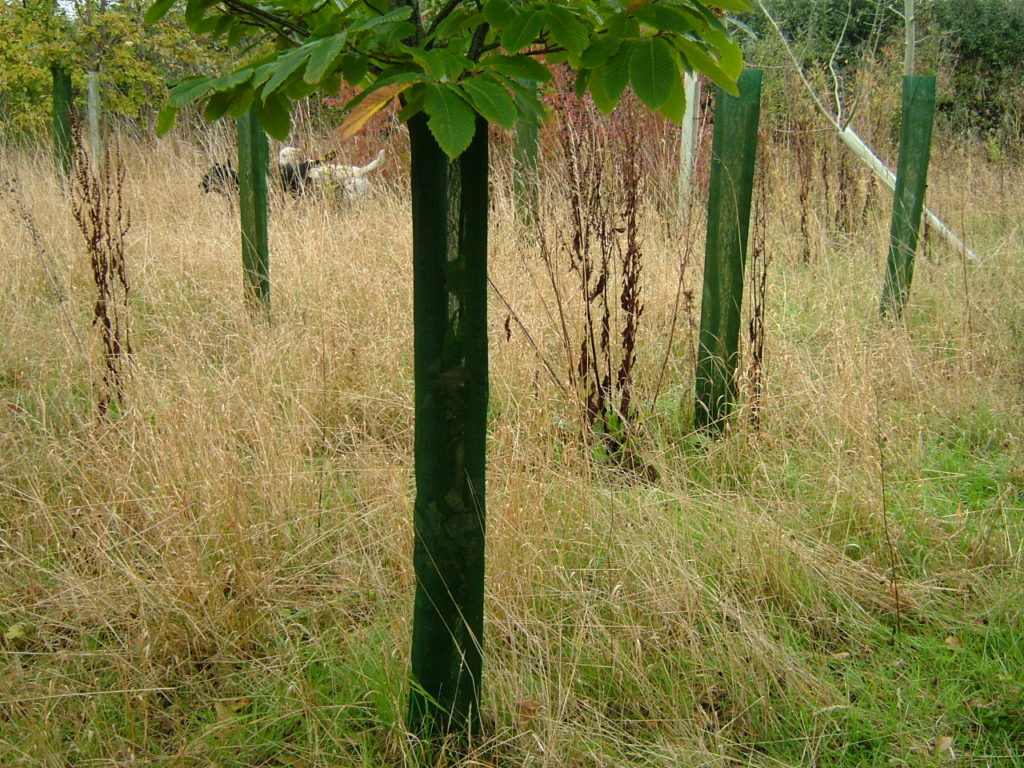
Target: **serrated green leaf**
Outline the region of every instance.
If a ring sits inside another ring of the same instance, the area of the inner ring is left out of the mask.
[[[557,5],[550,5],[545,12],[545,23],[555,42],[563,47],[576,57],[586,48],[589,41],[589,35],[587,29],[569,9]]]
[[[607,33],[621,39],[630,39],[638,37],[640,32],[639,23],[630,15],[625,11],[619,11],[608,18],[606,25]]]
[[[207,101],[203,113],[203,117],[206,122],[215,122],[225,115],[238,95],[238,91],[233,89],[213,93]]]
[[[459,156],[471,143],[475,130],[475,114],[469,104],[459,95],[455,89],[445,84],[426,84],[424,96],[424,109],[428,117],[428,127],[441,148],[451,159]]]
[[[227,107],[226,114],[231,117],[238,118],[250,108],[255,98],[255,91],[251,88],[247,87],[238,90]]]
[[[500,29],[504,29],[516,16],[518,12],[507,0],[490,0],[484,7],[484,16],[487,21],[493,28]]]
[[[681,124],[685,116],[686,106],[686,94],[681,77],[678,77],[674,80],[672,89],[667,99],[658,110],[658,112],[677,125]]]
[[[404,21],[410,18],[413,10],[411,6],[406,6],[402,5],[384,14],[370,16],[365,19],[354,24],[349,27],[349,32],[358,32],[377,28],[392,23]]]
[[[169,103],[178,109],[204,96],[213,86],[214,78],[203,76],[194,76],[185,78],[172,88],[169,95]]]
[[[346,82],[352,85],[360,85],[368,73],[369,62],[366,56],[355,54],[346,54],[342,60],[342,72]]]
[[[605,62],[618,51],[622,43],[622,39],[618,37],[610,35],[595,38],[586,48],[581,55],[580,65],[585,68],[593,68]]]
[[[420,85],[413,85],[405,93],[405,102],[398,114],[398,121],[405,124],[411,117],[423,110],[424,94],[424,88]]]
[[[209,17],[209,25],[206,27],[207,33],[214,37],[221,37],[231,28],[237,24],[237,20],[235,16],[226,13]]]
[[[251,34],[254,30],[253,26],[243,23],[239,23],[234,25],[230,28],[226,37],[226,42],[229,47],[236,45],[246,34]]]
[[[217,4],[217,0],[187,0],[184,17],[188,28],[195,32],[201,31],[207,10]]]
[[[303,78],[306,83],[316,83],[323,79],[327,71],[339,56],[347,40],[346,32],[341,33],[325,39],[316,44],[316,50],[311,53]]]
[[[410,46],[402,46],[423,69],[426,74],[437,81],[446,82],[456,82],[466,69],[467,60],[443,50],[423,50],[419,48]]]
[[[633,89],[640,101],[653,111],[658,110],[670,95],[673,83],[680,78],[676,57],[670,44],[664,38],[655,37],[633,42],[630,47],[629,72],[629,79]]]
[[[175,0],[156,0],[146,11],[143,20],[145,25],[152,25],[162,19],[174,4]]]
[[[706,75],[715,83],[732,95],[739,96],[736,84],[736,78],[731,76],[726,72],[701,48],[697,45],[684,40],[677,40],[677,45],[693,70]]]
[[[233,73],[216,78],[211,85],[212,89],[218,91],[222,91],[231,89],[249,81],[254,73],[253,67],[245,67]]]
[[[476,111],[488,121],[509,128],[514,126],[518,115],[518,111],[512,98],[506,89],[495,83],[481,78],[472,78],[462,82],[461,86],[469,97]]]
[[[592,70],[588,85],[592,100],[597,108],[605,114],[610,114],[614,109],[619,97],[613,98],[608,92],[605,85],[605,65],[602,65]]]
[[[327,88],[321,89],[321,83],[325,81],[313,83],[307,83],[301,79],[294,79],[280,90],[291,101],[298,101],[306,98],[319,90],[323,90],[324,92],[333,96],[338,91]]]
[[[538,100],[535,89],[526,86],[516,79],[509,78],[497,73],[487,73],[482,76],[492,79],[511,93],[520,112],[528,113],[527,118],[543,119],[546,114],[544,104]]]
[[[161,137],[171,130],[175,122],[176,116],[179,110],[171,104],[166,104],[158,114],[155,127],[156,136]]]
[[[291,106],[290,102],[279,93],[272,93],[261,102],[257,99],[253,105],[253,110],[259,122],[267,133],[274,138],[283,141],[287,138],[291,128],[290,110]]]
[[[253,88],[258,88],[266,82],[277,70],[276,62],[272,61],[263,63],[255,67],[251,82]]]
[[[427,39],[432,40],[446,40],[450,46],[455,42],[454,38],[469,30],[475,30],[485,20],[482,13],[476,10],[471,10],[463,4],[445,18]]]
[[[634,12],[634,17],[656,30],[681,35],[693,32],[699,27],[694,17],[679,8],[672,6],[647,4],[639,7]]]
[[[574,84],[574,92],[577,99],[582,99],[584,96],[587,90],[591,74],[591,70],[587,69],[578,70]]]
[[[629,82],[629,65],[631,44],[623,44],[617,53],[608,60],[604,65],[595,69],[591,79],[591,87],[592,93],[596,84],[605,97],[606,103],[611,105],[606,111],[610,112],[618,102]],[[601,80],[598,85],[594,80]]]
[[[311,53],[310,46],[304,45],[289,52],[276,60],[277,67],[272,76],[263,87],[261,93],[264,100],[295,73],[307,60]]]
[[[720,30],[707,30],[704,38],[716,52],[718,65],[731,79],[738,79],[743,68],[743,60],[741,47],[725,32]]]
[[[371,46],[379,50],[386,50],[396,45],[403,40],[411,38],[416,34],[417,30],[416,26],[412,23],[408,21],[393,23],[379,29],[376,34],[376,39]]]
[[[682,9],[698,18],[705,32],[709,29],[725,32],[726,28],[722,17],[702,3],[694,3]]]
[[[537,82],[548,82],[551,78],[551,73],[548,68],[531,57],[519,55],[507,56],[501,54],[489,57],[481,62],[495,71],[510,77]]]
[[[544,17],[542,13],[536,10],[528,10],[519,14],[501,33],[501,45],[509,54],[515,54],[536,41],[544,24]]]

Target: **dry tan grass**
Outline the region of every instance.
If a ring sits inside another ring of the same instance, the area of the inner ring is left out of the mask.
[[[15,765],[368,765],[410,763],[416,754],[401,732],[411,605],[412,378],[409,210],[404,189],[388,188],[353,206],[275,200],[271,230],[273,323],[254,327],[241,302],[237,215],[225,199],[202,196],[196,184],[207,159],[186,145],[126,148],[133,225],[128,240],[136,351],[126,413],[114,424],[94,419],[90,276],[66,202],[42,163],[12,152],[0,159],[43,235],[42,254],[5,201],[0,227],[6,255],[0,305],[0,623],[6,667],[0,675],[0,763]],[[875,321],[888,218],[882,198],[854,233],[831,232],[818,211],[819,260],[803,266],[789,164],[777,156],[770,162],[767,384],[762,432],[749,431],[742,411],[727,441],[698,448],[685,422],[692,389],[692,329],[681,314],[658,401],[654,391],[673,317],[680,254],[691,248],[685,287],[698,288],[702,232],[648,217],[638,388],[647,421],[641,449],[660,477],[653,485],[589,463],[576,426],[577,407],[552,380],[519,327],[505,340],[506,307],[493,298],[486,675],[487,746],[466,765],[810,765],[841,741],[852,684],[832,668],[849,657],[868,658],[895,620],[897,588],[904,621],[927,630],[936,613],[986,599],[996,622],[1014,614],[996,598],[1021,577],[1020,342],[1010,323],[1021,315],[1022,200],[998,190],[1020,187],[1021,169],[995,169],[966,152],[936,158],[931,203],[969,231],[985,267],[970,267],[970,323],[961,263],[938,246],[919,263],[907,328],[893,331]],[[945,428],[980,413],[996,414],[1006,454],[1015,457],[1016,485],[999,490],[1003,517],[978,527],[966,506],[926,511],[927,451]],[[492,239],[492,279],[557,373],[566,369],[534,248],[497,182]],[[905,761],[928,760],[923,719],[906,721]],[[894,585],[884,521],[901,558]],[[60,309],[63,300],[87,349],[79,349]],[[47,283],[43,264],[54,273],[61,297]],[[926,550],[928,567],[904,562]]]

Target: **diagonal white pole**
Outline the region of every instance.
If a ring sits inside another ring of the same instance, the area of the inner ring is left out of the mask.
[[[805,87],[820,111],[836,131],[841,141],[891,189],[895,190],[895,174],[883,162],[863,141],[849,125],[843,126],[821,102],[814,90],[807,81],[801,66],[793,53],[788,41],[762,0],[758,0],[758,5],[783,44]],[[953,230],[946,226],[936,214],[926,207],[923,212],[929,223],[939,234],[943,236],[954,251],[964,254],[971,262],[980,263],[980,259]]]

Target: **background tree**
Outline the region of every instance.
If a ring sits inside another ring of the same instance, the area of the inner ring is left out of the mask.
[[[941,81],[936,108],[952,125],[972,130],[1001,134],[1007,144],[1019,143],[1024,134],[1024,47],[1024,4],[1018,0],[938,0],[932,4],[922,5],[920,13],[927,32],[934,35],[933,54],[940,70],[948,74]]]
[[[138,0],[100,5],[91,0],[60,4],[53,0],[0,0],[0,39],[14,42],[0,46],[0,138],[8,142],[31,143],[50,126],[51,65],[59,64],[71,73],[76,94],[84,94],[84,76],[98,45],[102,59],[101,98],[107,117],[127,126],[148,129],[156,118],[156,108],[165,100],[168,84],[188,74],[216,71],[233,58],[227,41],[204,42],[188,31],[181,8],[172,10],[171,23],[150,27],[143,24],[144,3]]]
[[[567,63],[577,71],[577,93],[589,92],[600,109],[610,112],[629,86],[644,105],[679,121],[684,111],[683,71],[698,70],[734,94],[743,60],[720,14],[699,0],[628,4],[605,0],[571,2],[366,0],[344,4],[281,0],[255,6],[236,0],[188,0],[184,15],[192,30],[234,41],[258,28],[273,35],[278,50],[255,57],[219,77],[188,77],[175,87],[157,125],[164,132],[184,105],[200,101],[208,120],[252,111],[270,135],[283,140],[290,130],[291,102],[314,93],[337,94],[343,80],[364,89],[353,100],[341,136],[348,136],[399,95],[409,125],[412,169],[416,440],[415,567],[417,579],[413,635],[413,686],[409,714],[410,728],[425,734],[465,732],[478,724],[482,659],[487,381],[486,295],[487,169],[487,123],[508,127],[544,111],[531,85],[548,81],[552,64]],[[170,10],[176,0],[155,0],[145,17],[153,23]],[[747,11],[746,0],[716,0],[717,9]]]

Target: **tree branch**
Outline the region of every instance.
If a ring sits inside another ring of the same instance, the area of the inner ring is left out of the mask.
[[[257,22],[255,26],[264,26],[288,39],[296,45],[300,42],[285,35],[281,30],[286,30],[302,38],[308,37],[310,31],[304,25],[295,23],[288,19],[254,6],[243,0],[221,0],[222,4],[234,12],[248,16]]]
[[[430,26],[427,30],[426,35],[431,35],[444,20],[448,16],[462,3],[462,0],[448,0],[448,2],[439,10],[437,14],[432,20]]]

